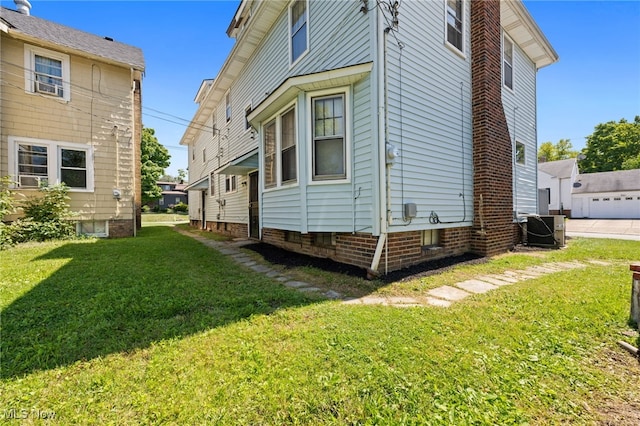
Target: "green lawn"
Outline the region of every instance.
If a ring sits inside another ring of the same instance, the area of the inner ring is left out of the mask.
[[[448,308],[403,308],[347,305],[306,297],[264,276],[239,267],[215,251],[164,226],[143,227],[137,238],[81,241],[23,245],[0,253],[0,279],[2,322],[1,417],[27,417],[28,424],[53,413],[57,424],[176,424],[282,425],[295,424],[440,424],[444,425],[565,424],[597,424],[600,419],[618,425],[636,425],[640,420],[640,364],[617,346],[618,339],[639,345],[629,326],[630,262],[640,257],[639,242],[575,239],[563,250],[544,252],[541,257],[521,254],[502,256],[482,265],[467,266],[436,276],[370,289],[385,294],[416,294],[459,278],[549,261],[601,259],[610,263],[549,275],[471,297]]]
[[[187,222],[189,221],[189,217],[187,213],[156,213],[149,212],[141,214],[142,225],[154,224],[162,222],[164,223]]]

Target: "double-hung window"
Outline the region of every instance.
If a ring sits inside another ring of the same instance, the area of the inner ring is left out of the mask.
[[[464,32],[463,23],[463,0],[446,0],[446,38],[447,42],[461,52],[463,52],[463,36]]]
[[[513,90],[513,44],[506,35],[503,38],[503,77],[504,85],[509,88]]]
[[[24,50],[25,74],[25,91],[32,93],[36,93],[70,101],[70,61],[68,55],[38,47],[25,44]]]
[[[64,183],[72,190],[93,190],[93,168],[91,152],[91,148],[83,144],[63,143],[27,138],[21,138],[9,137],[10,156],[9,171],[14,177],[20,188],[35,188],[57,183]]]
[[[227,175],[225,181],[225,191],[226,193],[235,192],[237,191],[237,179],[236,175]]]
[[[289,7],[290,41],[290,63],[293,64],[308,50],[308,0],[294,0]]]
[[[517,164],[525,164],[525,145],[522,143],[517,141],[516,143],[515,158]]]
[[[296,111],[295,107],[291,107],[283,112],[278,114],[264,126],[263,146],[264,150],[264,182],[265,188],[272,188],[282,184],[297,182],[297,142]]]
[[[346,179],[346,173],[345,111],[345,94],[329,95],[312,99],[312,117],[313,135],[312,140],[313,170],[312,180],[325,180]]]
[[[226,95],[225,96],[225,112],[226,122],[227,122],[231,121],[232,113],[231,99],[230,95],[230,91],[227,91]]]

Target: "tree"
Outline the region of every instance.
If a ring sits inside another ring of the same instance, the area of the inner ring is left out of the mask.
[[[158,179],[164,174],[164,169],[168,167],[170,163],[170,155],[168,151],[164,146],[160,144],[155,136],[155,130],[150,128],[143,128],[141,146],[141,169],[142,203],[145,204],[151,201],[161,198],[161,189],[157,184]]]
[[[604,123],[598,124],[591,135],[587,137],[587,143],[582,152],[585,157],[580,163],[580,173],[602,172],[636,168],[640,168],[640,116],[636,116],[633,122],[629,122],[622,118],[619,122],[611,121]]]
[[[555,144],[549,142],[545,142],[540,145],[538,152],[538,162],[549,161],[555,161],[578,157],[577,156],[579,152],[572,149],[572,145],[569,139],[561,139]]]

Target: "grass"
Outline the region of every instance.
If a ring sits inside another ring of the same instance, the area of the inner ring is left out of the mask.
[[[163,223],[188,222],[189,221],[189,217],[187,213],[180,213],[182,214],[174,213],[155,213],[147,212],[142,214],[141,218],[143,226],[148,224]]]
[[[34,424],[39,413],[54,413],[59,424],[340,424],[431,424],[435,425],[572,424],[637,424],[640,417],[639,363],[616,346],[622,338],[638,346],[638,337],[627,337],[630,284],[629,261],[638,260],[639,242],[575,239],[566,250],[545,252],[539,257],[518,254],[499,257],[481,265],[467,266],[411,282],[398,282],[371,290],[390,294],[418,293],[451,280],[550,261],[600,259],[611,263],[549,275],[472,297],[445,309],[430,307],[405,309],[377,306],[354,306],[308,298],[265,277],[228,263],[228,259],[167,227],[145,227],[136,239],[55,243],[21,246],[3,253],[0,262],[2,297],[2,408],[5,416],[23,409]]]

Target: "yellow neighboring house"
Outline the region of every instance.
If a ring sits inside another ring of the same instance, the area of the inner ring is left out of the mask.
[[[141,83],[144,70],[144,59],[141,49],[41,19],[30,14],[30,3],[25,0],[15,0],[18,11],[0,7],[0,176],[10,176],[18,192],[28,195],[34,194],[39,185],[50,185],[63,182],[69,187],[71,209],[76,213],[78,233],[107,237],[133,236],[140,223],[141,192],[140,183],[141,102]]]

